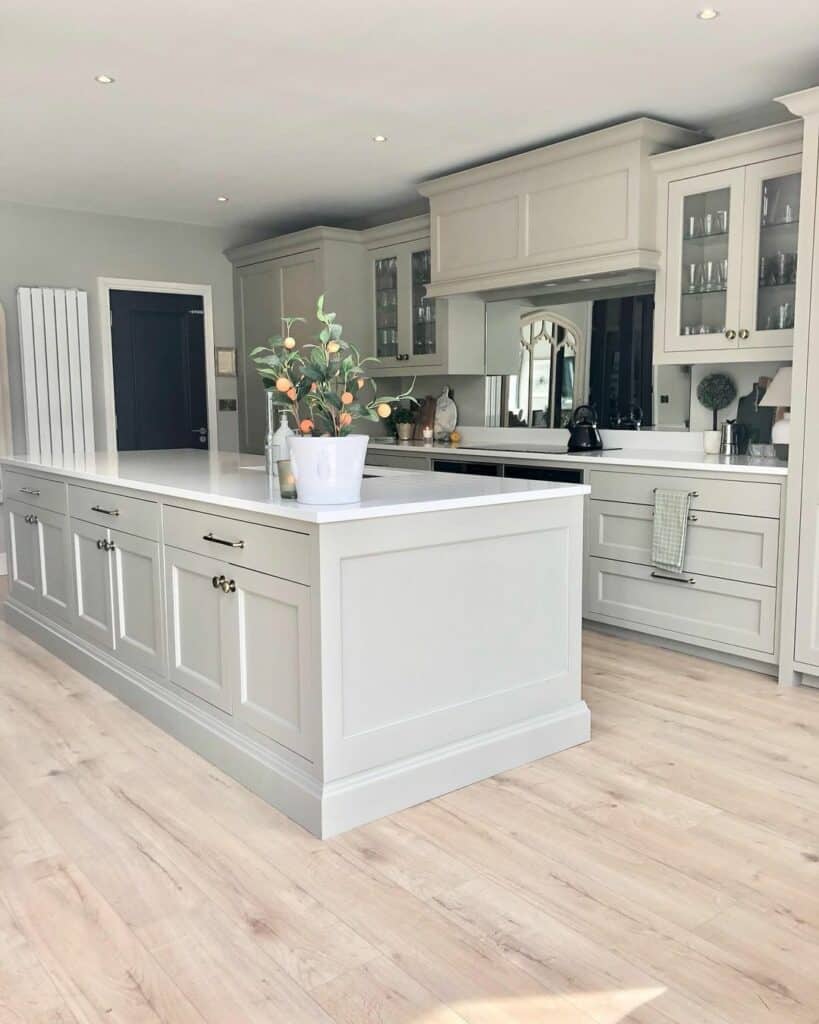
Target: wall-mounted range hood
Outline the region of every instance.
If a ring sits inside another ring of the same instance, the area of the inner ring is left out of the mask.
[[[561,283],[561,290],[580,290],[592,283],[618,285],[650,279],[657,267],[656,224],[657,196],[649,156],[704,141],[699,133],[647,118],[638,119],[423,183],[418,190],[430,200],[432,247],[432,281],[427,292],[433,296],[522,288],[531,294],[533,284]]]

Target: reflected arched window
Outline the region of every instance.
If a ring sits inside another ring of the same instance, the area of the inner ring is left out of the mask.
[[[509,424],[539,427],[566,427],[574,405],[575,375],[580,332],[574,324],[543,309],[522,317],[520,339],[520,368],[516,378],[510,378],[508,401]]]

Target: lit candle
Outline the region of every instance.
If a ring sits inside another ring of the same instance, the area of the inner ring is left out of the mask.
[[[280,496],[284,499],[297,499],[296,480],[292,470],[291,459],[277,460],[277,466]]]

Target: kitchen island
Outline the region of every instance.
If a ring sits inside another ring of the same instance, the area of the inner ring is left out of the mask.
[[[257,457],[195,452],[157,452],[54,459],[15,457],[1,459],[11,586],[5,612],[9,621],[316,834],[325,837],[589,739],[589,715],[580,691],[583,485],[369,470],[360,504],[320,507],[282,500]]]

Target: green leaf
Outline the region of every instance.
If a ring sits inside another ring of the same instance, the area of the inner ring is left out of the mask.
[[[336,323],[332,323],[329,329],[330,331],[330,338],[337,341],[341,339],[343,329],[341,324]],[[335,314],[328,314],[332,317],[335,317]]]

